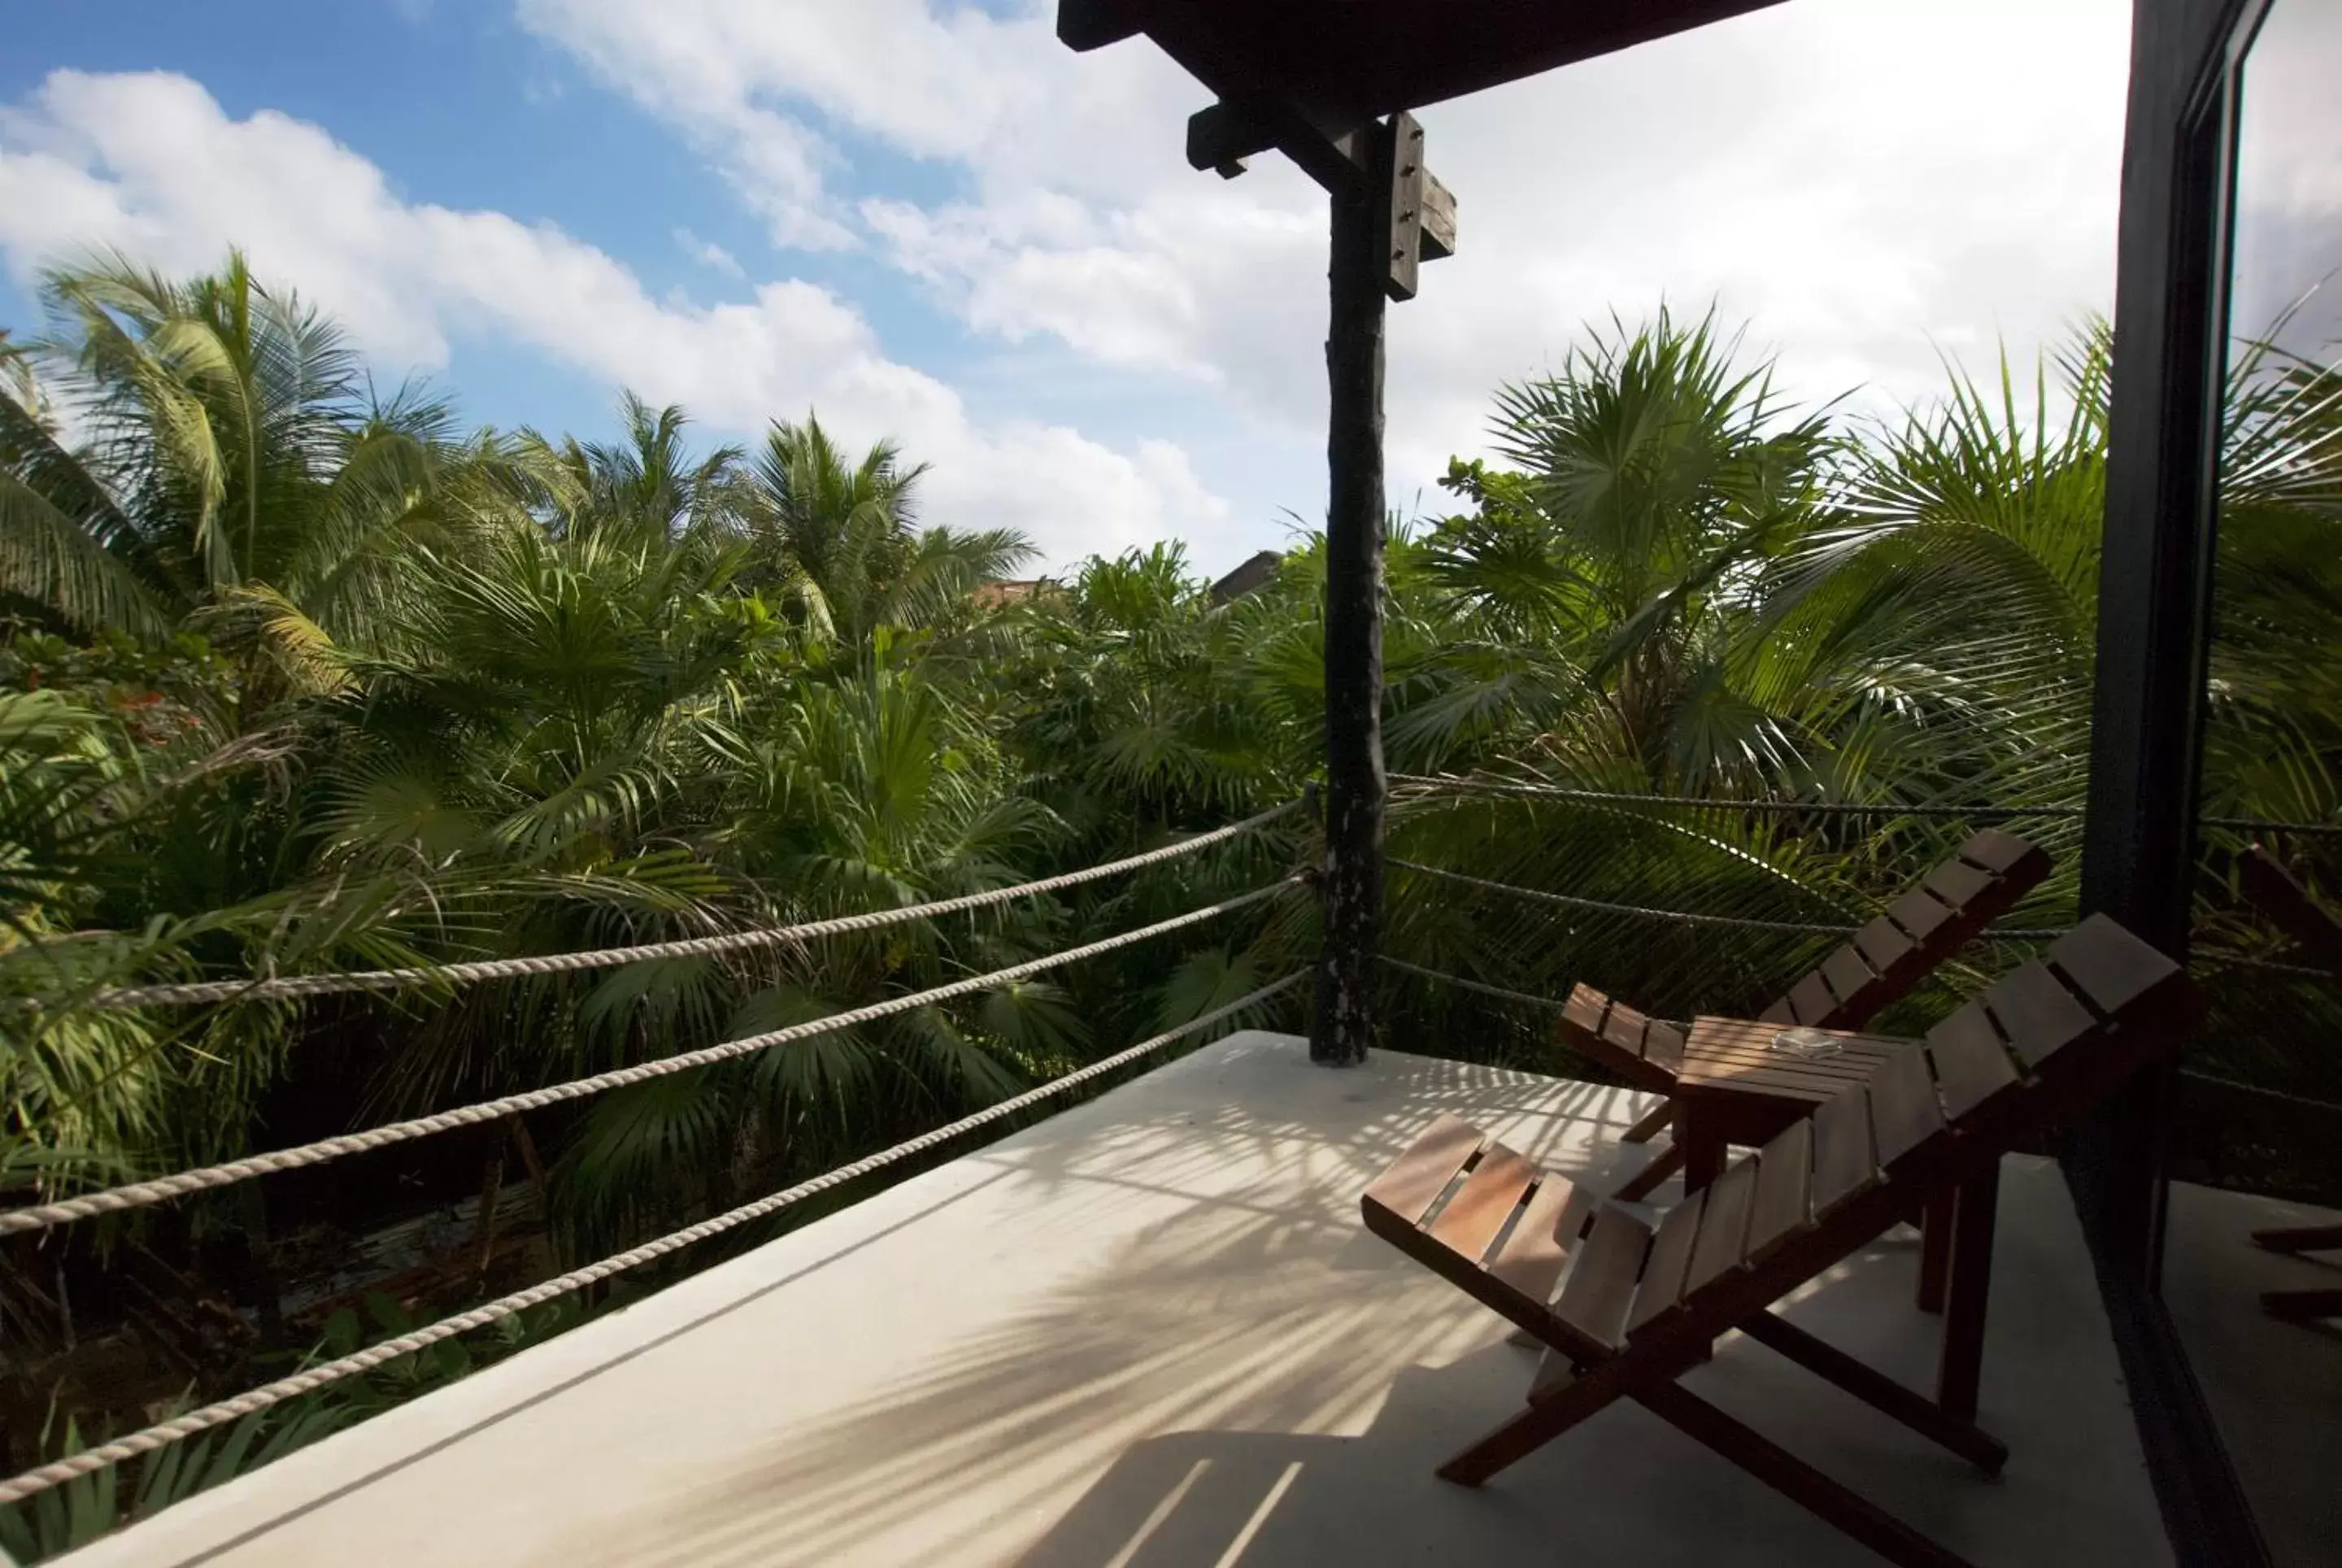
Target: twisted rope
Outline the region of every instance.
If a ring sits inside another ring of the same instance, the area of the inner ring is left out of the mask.
[[[663,959],[702,957],[857,932],[1036,897],[1180,858],[1259,829],[1299,806],[1295,799],[1239,821],[1145,853],[1026,883],[924,903],[786,926],[618,948],[380,970],[115,988],[95,992],[85,1005],[100,1010],[312,997],[353,992],[378,992],[573,972]]]
[[[535,1306],[763,1217],[910,1157],[1090,1081],[1279,994],[1306,977],[1298,970],[1196,1019],[1059,1079],[836,1170],[627,1251],[397,1337],[25,1473],[0,1484],[0,1504],[13,1503],[85,1474],[253,1413]]]
[[[2333,970],[2323,967],[2300,964],[2242,954],[2226,953],[2204,953],[2196,955],[2196,961],[2207,968],[2240,968],[2327,982],[2335,981],[2336,977]]]
[[[1376,960],[1387,967],[1427,980],[1452,985],[1502,1000],[1556,1011],[1566,1010],[1566,1003],[1546,997],[1521,991],[1418,965],[1379,952]]]
[[[1593,804],[1677,806],[1715,811],[1832,816],[2002,820],[2022,819],[2082,819],[2087,811],[2084,806],[2067,804],[2006,806],[1980,804],[1912,805],[1816,801],[1749,800],[1597,790],[1453,775],[1435,776],[1392,774],[1389,782],[1427,789],[1561,799]],[[2342,823],[2276,820],[2239,816],[2208,815],[2197,819],[2200,825],[2241,830],[2309,836],[2342,837]]]
[[[1270,885],[1154,924],[993,971],[696,1050],[354,1133],[0,1214],[0,1235],[45,1229],[105,1213],[155,1204],[192,1192],[217,1188],[268,1173],[316,1165],[346,1156],[569,1101],[869,1022],[1006,983],[1222,916],[1276,895],[1299,880],[1290,876]]]
[[[1853,937],[1860,928],[1842,925],[1775,920],[1657,909],[1608,902],[1489,880],[1395,857],[1387,863],[1422,873],[1523,899],[1587,910],[1696,925],[1756,930],[1781,934]],[[1979,934],[1984,940],[2015,942],[2050,940],[2067,933],[2065,928],[1989,928]]]
[[[2300,1108],[2342,1114],[2342,1103],[2292,1093],[2190,1069],[2183,1068],[2178,1074],[2182,1079]]]
[[[1715,811],[1836,816],[2007,819],[2021,818],[2081,819],[2086,809],[2079,806],[2050,804],[2010,807],[1982,805],[1898,805],[1843,802],[1730,799],[1588,789],[1450,775],[1432,776],[1394,774],[1390,781],[1430,789],[1559,799],[1595,804],[1681,806]]]
[[[1695,925],[1754,930],[1797,935],[1852,936],[1855,928],[1841,925],[1774,920],[1656,909],[1610,902],[1498,882],[1441,868],[1394,857],[1387,862],[1415,872],[1504,894],[1566,908]]]

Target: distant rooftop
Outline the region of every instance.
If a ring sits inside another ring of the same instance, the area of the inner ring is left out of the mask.
[[[1214,604],[1224,604],[1245,596],[1274,581],[1280,568],[1283,558],[1277,551],[1262,550],[1212,584],[1209,592]]]
[[[1030,579],[1010,579],[989,581],[978,584],[971,590],[971,598],[980,607],[992,608],[1028,600],[1047,588],[1056,586],[1053,578],[1040,578]]]

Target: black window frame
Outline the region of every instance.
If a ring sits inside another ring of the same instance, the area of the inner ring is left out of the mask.
[[[2245,56],[2271,0],[2134,0],[2131,77],[2122,177],[2089,797],[2082,869],[2082,910],[2107,912],[2177,958],[2188,953],[2207,668],[2210,646],[2237,116]],[[2181,1563],[2266,1564],[2268,1552],[2160,1292],[2176,1069],[2147,1074],[2069,1138],[2064,1155],[2167,1531]]]

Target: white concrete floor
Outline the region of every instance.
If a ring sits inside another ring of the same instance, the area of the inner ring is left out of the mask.
[[[1645,1156],[1615,1141],[1648,1101],[1628,1092],[1385,1052],[1354,1072],[1311,1068],[1297,1040],[1244,1033],[191,1503],[68,1559],[79,1568],[120,1564],[675,1564],[1012,1563],[1092,1568],[1567,1560],[1575,1564],[1872,1563],[1869,1553],[1632,1405],[1609,1411],[1476,1493],[1436,1481],[1437,1462],[1518,1406],[1535,1356],[1506,1342],[1506,1325],[1363,1231],[1357,1192],[1437,1110],[1465,1114],[1566,1171],[1620,1179]],[[1690,1384],[1980,1564],[2154,1563],[2169,1561],[2077,1229],[2055,1171],[2012,1159],[2006,1179],[1982,1419],[2015,1452],[1994,1482],[1736,1335]],[[1890,1372],[1925,1384],[1937,1325],[1910,1306],[1915,1246],[1891,1239],[1810,1288],[1790,1315]]]

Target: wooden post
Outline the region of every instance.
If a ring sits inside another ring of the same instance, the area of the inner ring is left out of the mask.
[[[1324,927],[1310,1050],[1313,1061],[1355,1066],[1366,1060],[1373,1027],[1371,968],[1382,914],[1385,768],[1381,736],[1382,668],[1381,588],[1385,521],[1383,428],[1385,294],[1391,276],[1391,129],[1376,125],[1361,137],[1369,153],[1366,177],[1332,194],[1327,357],[1329,401],[1325,653],[1326,759],[1326,859],[1321,887]]]

